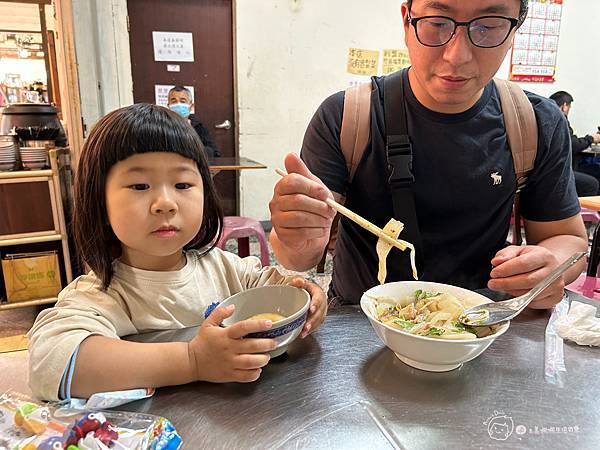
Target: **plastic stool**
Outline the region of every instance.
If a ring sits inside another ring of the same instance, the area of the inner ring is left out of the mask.
[[[600,215],[598,212],[588,208],[582,207],[581,206],[581,211],[580,213],[584,222],[600,222]]]
[[[217,246],[224,250],[226,242],[230,239],[237,239],[238,243],[238,255],[241,257],[249,256],[249,236],[255,236],[258,238],[260,246],[260,259],[263,266],[270,266],[270,260],[267,242],[264,230],[261,224],[256,220],[248,217],[232,216],[224,216],[223,232]]]

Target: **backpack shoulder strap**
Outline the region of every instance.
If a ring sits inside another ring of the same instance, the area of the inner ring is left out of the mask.
[[[340,144],[347,166],[349,175],[348,184],[352,182],[354,175],[366,148],[370,135],[370,116],[371,102],[372,82],[368,81],[353,85],[346,89],[345,93],[343,114],[340,135]]]
[[[535,114],[531,103],[526,95],[518,85],[509,81],[495,78],[494,81],[499,93],[504,120],[509,146],[512,154],[517,181],[517,190],[520,191],[525,185],[528,173],[533,168],[538,146],[538,129]]]
[[[348,180],[344,192],[333,193],[335,199],[339,204],[344,204],[347,187],[351,184],[370,137],[370,118],[371,102],[372,82],[368,80],[351,86],[346,89],[345,93],[340,134],[340,146],[345,159],[348,172]],[[333,253],[335,248],[339,218],[339,214],[336,214],[330,232],[330,238],[320,261],[317,266],[317,272],[322,274],[328,250]]]
[[[514,217],[513,244],[522,245],[520,206],[520,192],[525,186],[528,174],[533,168],[537,151],[538,137],[538,129],[535,114],[531,103],[521,88],[514,83],[496,78],[494,81],[499,93],[509,147],[512,154],[517,183],[514,199],[513,212]]]

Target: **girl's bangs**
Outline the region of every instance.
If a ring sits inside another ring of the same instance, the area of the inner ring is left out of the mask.
[[[105,150],[112,149],[111,155],[107,155],[109,159],[108,163],[112,165],[135,154],[151,152],[172,152],[200,163],[203,152],[202,144],[194,129],[182,118],[168,109],[159,106],[147,104],[138,104],[134,110],[125,110],[118,121],[119,125],[112,128],[110,135],[106,136],[108,145],[103,145]]]

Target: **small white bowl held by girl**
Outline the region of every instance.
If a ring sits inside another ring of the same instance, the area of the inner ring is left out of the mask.
[[[250,338],[268,338],[275,339],[278,343],[277,347],[269,353],[272,358],[283,354],[291,342],[297,338],[302,330],[307,317],[310,303],[310,295],[303,289],[287,285],[268,285],[249,289],[238,293],[220,302],[211,304],[205,312],[205,318],[218,306],[226,307],[234,303],[235,309],[232,315],[223,321],[223,326],[228,326],[240,321],[252,318],[268,319],[273,321],[273,327],[266,331],[246,335]]]

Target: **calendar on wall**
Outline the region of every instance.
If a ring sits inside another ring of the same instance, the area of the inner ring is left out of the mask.
[[[524,22],[516,32],[512,51],[510,69],[510,80],[517,81],[542,82],[555,82],[555,76],[560,26],[563,4],[563,0],[529,0],[529,12]]]

